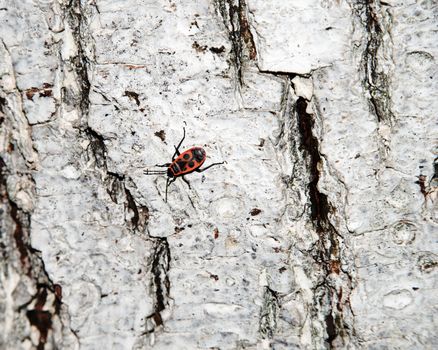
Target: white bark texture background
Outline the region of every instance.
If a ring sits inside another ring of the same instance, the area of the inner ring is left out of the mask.
[[[437,217],[438,6],[436,0],[196,0],[0,0],[0,123],[1,178],[0,349],[434,349],[438,348]],[[190,175],[191,189],[180,179],[170,186],[168,203],[164,202],[166,176],[145,176],[144,172],[155,165],[169,162],[185,126],[187,134],[182,150],[197,145],[205,148],[209,163],[227,161],[203,173]]]

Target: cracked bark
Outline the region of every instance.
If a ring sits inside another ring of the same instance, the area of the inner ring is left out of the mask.
[[[8,189],[8,178],[19,177],[33,187],[34,182],[29,174],[33,164],[24,162],[20,150],[10,146],[8,152],[4,154],[4,158],[0,156],[0,194],[2,205],[0,212],[0,221],[2,229],[0,236],[0,249],[3,259],[0,272],[1,280],[1,287],[10,292],[8,279],[18,276],[21,281],[12,292],[22,298],[29,298],[23,305],[13,305],[16,309],[13,319],[6,320],[10,315],[0,318],[0,322],[4,324],[3,335],[0,341],[0,347],[11,348],[18,348],[27,342],[33,343],[28,334],[24,333],[22,339],[13,337],[12,333],[22,331],[12,329],[6,325],[22,323],[25,316],[29,324],[37,329],[39,334],[36,349],[41,350],[45,349],[47,343],[56,348],[58,343],[54,334],[54,324],[61,327],[61,332],[68,331],[74,336],[74,332],[65,324],[66,310],[62,308],[62,290],[60,286],[52,282],[47,272],[39,251],[33,248],[30,241],[32,210],[24,209],[12,199]],[[11,144],[20,144],[20,140],[13,139],[14,120],[11,116],[11,110],[5,109],[8,93],[2,98],[2,107],[1,111],[3,124],[2,141]],[[7,297],[2,302],[2,308],[7,309],[11,307]],[[26,168],[18,169],[11,164],[25,164]],[[20,264],[15,263],[18,257]],[[68,337],[66,333],[64,343]],[[15,93],[10,91],[10,95]]]
[[[169,280],[168,274],[170,266],[171,256],[168,242],[166,238],[156,238],[155,241],[154,251],[151,264],[151,271],[153,278],[151,284],[151,289],[155,291],[154,311],[151,315],[147,316],[146,330],[146,334],[154,332],[156,328],[163,325],[164,321],[161,313],[170,306],[169,305],[170,281]]]
[[[395,53],[404,43],[396,45],[396,27],[406,18],[428,20],[426,14],[392,16],[405,6],[376,1],[279,3],[277,7],[258,0],[217,0],[213,4],[168,2],[154,6],[128,1],[116,9],[112,1],[35,1],[38,6],[8,14],[9,18],[23,19],[32,29],[0,47],[6,59],[17,71],[15,88],[0,91],[1,168],[9,178],[2,181],[2,227],[8,228],[0,237],[0,249],[6,263],[0,266],[0,287],[7,315],[20,332],[17,337],[2,336],[0,347],[61,348],[166,348],[183,345],[191,349],[249,349],[417,347],[431,342],[430,330],[407,312],[415,306],[425,325],[434,323],[422,306],[435,304],[428,293],[436,268],[436,256],[427,245],[436,218],[432,213],[437,187],[436,155],[432,157],[408,137],[426,136],[414,119],[428,120],[427,108],[435,103],[420,96],[421,109],[411,101],[402,106],[395,85],[407,62],[412,82],[433,81],[433,49],[416,49],[405,56]],[[228,160],[228,165],[193,180],[190,191],[176,182],[165,205],[162,200],[163,178],[142,177],[143,170],[173,152],[172,141],[178,137],[183,120],[188,129],[188,143],[203,145],[211,158]],[[30,61],[21,57],[22,46],[37,56],[38,48],[20,38],[39,40],[42,55]],[[399,159],[394,149],[422,160],[413,172],[411,159]],[[410,274],[386,289],[386,280],[405,272]],[[384,141],[386,149],[383,161],[374,152]],[[416,329],[408,339],[401,337],[408,329]],[[38,64],[31,77],[29,62]],[[421,210],[414,206],[419,193]],[[424,59],[420,66],[411,57]],[[11,287],[17,275],[21,283]]]
[[[93,159],[97,170],[101,172],[101,180],[113,202],[117,204],[124,203],[126,226],[134,233],[146,234],[149,215],[147,206],[138,205],[125,182],[132,182],[122,174],[115,173],[108,170],[107,161],[107,151],[104,137],[88,126],[87,117],[89,112],[90,102],[89,98],[91,86],[88,75],[90,60],[86,55],[82,43],[84,39],[82,34],[83,18],[80,0],[72,2],[68,10],[70,22],[74,29],[74,35],[78,50],[77,55],[72,61],[72,65],[75,67],[81,88],[79,110],[81,111],[85,134],[90,142],[87,151],[89,160]],[[151,272],[152,277],[151,288],[155,290],[155,300],[154,313],[146,318],[146,334],[154,332],[155,328],[163,324],[161,313],[168,305],[167,301],[170,285],[167,275],[170,265],[170,251],[166,239],[149,237],[155,244],[152,255]],[[137,92],[125,91],[125,96],[135,100],[136,104],[140,105]]]
[[[83,122],[86,126],[86,118],[89,111],[90,102],[89,98],[90,90],[90,83],[88,75],[88,71],[89,59],[85,53],[84,44],[84,18],[82,6],[80,0],[71,0],[65,9],[67,20],[72,29],[75,42],[77,49],[76,55],[70,60],[70,64],[76,72],[80,90],[79,103],[78,107],[82,114]],[[91,130],[85,126],[88,133]],[[67,104],[72,101],[66,100]],[[95,134],[91,133],[91,136],[96,136]]]
[[[390,24],[383,23],[383,20],[387,18],[391,19],[389,12],[384,10],[385,4],[380,3],[380,1],[371,0],[367,0],[353,5],[359,17],[363,18],[363,20],[367,34],[367,38],[365,50],[363,56],[363,63],[365,74],[365,80],[364,84],[367,88],[369,92],[369,99],[372,110],[379,122],[384,122],[391,123],[394,117],[391,111],[390,80],[389,75],[383,69],[378,59],[382,56],[383,45],[390,44],[384,42],[384,37],[386,29]]]
[[[251,33],[247,16],[247,6],[245,0],[216,0],[217,2],[216,6],[228,31],[230,40],[232,45],[232,56],[231,60],[233,63],[237,78],[240,85],[244,84],[242,72],[243,66],[247,61],[253,61],[256,59],[257,53],[253,37]]]
[[[310,175],[310,181],[308,185],[308,193],[310,204],[310,216],[319,239],[317,245],[312,253],[316,262],[322,267],[324,274],[320,283],[315,289],[315,295],[319,295],[319,302],[322,309],[327,309],[327,313],[324,318],[325,319],[327,336],[326,340],[333,349],[335,340],[339,337],[337,346],[344,346],[344,338],[352,337],[353,331],[343,319],[343,307],[349,307],[348,301],[350,290],[343,290],[342,287],[337,287],[332,277],[341,274],[347,277],[351,286],[352,280],[350,275],[341,269],[342,259],[340,249],[340,242],[342,238],[330,221],[329,216],[333,211],[326,194],[320,192],[318,187],[322,160],[319,149],[319,143],[313,132],[315,122],[313,116],[307,113],[308,104],[304,98],[299,97],[296,103],[296,111],[299,131],[301,138],[301,148],[308,160],[308,171]]]
[[[351,342],[354,332],[349,321],[345,321],[343,313],[345,307],[351,312],[351,307],[349,303],[349,295],[351,291],[352,277],[348,272],[341,270],[340,239],[342,239],[330,221],[329,214],[333,211],[327,199],[327,195],[319,191],[318,185],[322,163],[322,159],[319,150],[319,142],[313,133],[314,125],[314,116],[307,113],[308,102],[303,97],[299,97],[295,104],[288,107],[291,103],[286,92],[282,98],[283,112],[296,114],[297,122],[297,130],[300,136],[299,144],[292,137],[287,141],[291,143],[292,148],[297,147],[304,155],[306,165],[296,152],[293,164],[301,163],[301,170],[309,174],[308,191],[308,197],[310,204],[310,213],[309,217],[319,238],[317,243],[313,250],[308,252],[323,271],[321,279],[315,287],[315,303],[320,309],[314,307],[313,314],[316,323],[319,312],[323,312],[327,338],[325,340],[330,348],[342,347]],[[234,6],[230,3],[219,2],[219,9],[225,24],[229,29],[229,35],[233,50],[233,60],[237,73],[238,81],[243,85],[243,73],[242,62],[256,59],[256,51],[253,37],[250,30],[246,16],[246,4],[239,1],[238,6]],[[261,309],[259,331],[263,338],[273,338],[275,334],[277,310],[281,305],[276,292],[266,286],[264,297],[264,303]],[[365,59],[366,63],[366,72],[370,66],[372,70],[371,77],[376,80],[380,76],[376,72],[377,59],[376,54],[379,45],[377,36],[370,33]],[[308,74],[300,74],[292,72],[259,71],[261,73],[281,77],[286,80],[285,91],[294,86],[290,82],[298,76],[308,79],[312,77],[312,72]],[[367,81],[368,86],[373,89],[371,95],[371,102],[375,107],[378,118],[381,110],[377,108],[376,86],[377,82]],[[335,275],[341,275],[349,280],[346,291],[337,285]],[[379,30],[377,22],[367,22],[374,33]],[[371,7],[368,3],[367,12],[367,18],[371,18],[370,12]],[[283,130],[279,137],[281,139],[283,135]]]

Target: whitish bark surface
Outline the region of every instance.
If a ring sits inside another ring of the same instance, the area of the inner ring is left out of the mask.
[[[185,1],[125,0],[0,0],[0,122],[1,178],[0,349],[393,349],[432,349],[437,347],[437,176],[436,120],[438,82],[438,7],[435,1],[320,0],[292,1],[245,0]],[[189,176],[191,190],[179,179],[169,187],[169,201],[165,203],[165,176],[145,176],[144,170],[170,161],[185,126],[187,133],[183,149],[196,145],[206,148],[208,163],[224,161],[228,163]]]

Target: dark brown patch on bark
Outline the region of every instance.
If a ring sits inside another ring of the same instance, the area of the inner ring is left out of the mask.
[[[53,85],[47,83],[43,83],[42,88],[34,87],[32,87],[26,90],[26,96],[28,100],[33,100],[34,95],[38,93],[40,97],[48,97],[52,96],[52,91]]]
[[[14,144],[10,142],[7,147],[7,151],[10,155],[15,149],[15,148]]]
[[[49,332],[52,328],[52,319],[53,315],[48,311],[42,309],[45,307],[48,295],[49,286],[44,284],[38,285],[38,289],[37,293],[30,302],[23,306],[26,306],[35,300],[35,304],[33,309],[27,309],[26,315],[31,325],[37,328],[40,334],[39,338],[39,342],[37,346],[38,350],[43,350],[47,341]],[[55,308],[59,311],[59,306]],[[57,302],[55,299],[55,307]]]
[[[426,187],[426,181],[427,177],[424,175],[419,175],[418,177],[418,181],[414,182],[419,185],[421,193],[422,193],[425,199],[426,199],[428,192],[427,194]]]
[[[126,90],[124,94],[124,96],[127,96],[130,100],[134,100],[138,107],[140,105],[139,96],[139,94],[135,92]]]
[[[243,39],[249,52],[249,56],[251,60],[255,59],[257,55],[256,47],[254,41],[252,33],[251,33],[249,24],[246,13],[247,6],[245,2],[245,0],[240,0],[239,3],[239,12],[240,32],[241,36]]]
[[[27,275],[30,275],[31,271],[29,261],[28,253],[28,249],[24,239],[24,231],[23,226],[21,220],[19,216],[19,210],[17,206],[13,201],[9,201],[11,209],[11,217],[15,223],[15,227],[13,236],[18,250],[19,251],[21,264]]]
[[[340,274],[340,261],[338,260],[331,260],[330,263],[330,270],[331,272],[336,274]]]
[[[225,52],[225,48],[223,45],[219,47],[210,47],[209,49],[212,53],[216,54],[220,54],[224,52]]]
[[[177,234],[183,231],[184,230],[186,229],[183,227],[177,227],[177,225],[174,229],[176,234]]]
[[[210,272],[210,278],[215,280],[216,281],[220,280],[219,279],[218,275],[214,274],[211,274]]]
[[[328,336],[327,340],[329,344],[333,344],[332,343],[335,339],[337,337],[337,333],[335,323],[332,314],[329,314],[325,316],[326,329]]]
[[[192,48],[196,50],[199,53],[204,53],[206,51],[207,47],[206,45],[201,45],[196,41],[192,44]]]
[[[5,98],[1,97],[0,98],[0,112],[4,113],[4,109],[3,109],[6,105],[7,104],[7,100]]]
[[[156,132],[153,134],[162,140],[160,141],[163,141],[164,142],[166,138],[166,134],[164,130],[161,130]]]
[[[262,210],[257,208],[253,208],[250,212],[250,215],[253,216],[259,215],[262,211]]]

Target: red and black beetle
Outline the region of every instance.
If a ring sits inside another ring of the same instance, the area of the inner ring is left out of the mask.
[[[167,167],[168,169],[164,171],[154,170],[147,170],[143,172],[147,175],[167,175],[165,201],[167,202],[168,187],[172,183],[179,177],[191,188],[189,181],[184,176],[193,172],[202,172],[212,167],[212,166],[224,164],[225,162],[214,163],[203,169],[200,168],[206,160],[206,153],[204,149],[200,147],[193,147],[180,154],[179,150],[185,138],[185,128],[183,128],[183,137],[177,146],[174,146],[175,152],[172,158],[172,162],[159,165],[154,165],[158,167]]]

